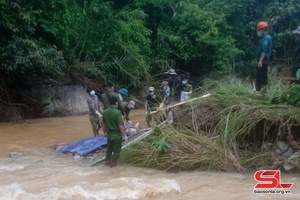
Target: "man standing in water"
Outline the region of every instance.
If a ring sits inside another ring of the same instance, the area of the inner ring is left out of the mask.
[[[182,87],[181,98],[181,102],[184,101],[185,101],[189,100],[192,93],[192,85],[188,83],[188,80],[186,76],[185,75],[181,75],[182,79]]]
[[[145,97],[145,105],[146,117],[146,121],[149,128],[151,127],[150,121],[151,122],[153,116],[154,120],[158,123],[159,122],[156,118],[156,117],[151,115],[151,112],[155,110],[159,103],[159,99],[158,101],[157,97],[154,92],[154,87],[150,86],[148,90],[148,94]]]
[[[110,82],[109,81],[106,85],[106,88],[107,92],[103,93],[101,96],[101,100],[104,105],[104,110],[105,110],[110,107],[110,103],[109,98],[112,98],[110,97],[114,96],[118,98],[118,108],[121,112],[122,115],[126,117],[125,114],[126,116],[123,106],[123,101],[120,99],[118,94],[114,92],[114,84]]]
[[[135,102],[132,100],[128,101],[130,102],[123,102],[124,112],[125,110],[125,115],[124,119],[125,118],[127,122],[130,122],[130,120],[129,116],[130,112],[135,106]]]
[[[272,39],[267,30],[268,28],[268,23],[264,21],[258,23],[256,28],[257,30],[257,36],[262,38],[260,41],[257,52],[257,62],[258,60],[256,78],[254,82],[254,90],[256,91],[260,91],[266,87],[268,83],[268,66],[270,61],[271,55],[272,43]]]
[[[103,108],[102,105],[97,96],[95,93],[95,91],[88,88],[87,91],[88,95],[87,99],[87,103],[89,108],[89,118],[91,123],[94,136],[99,136],[99,131],[101,127],[102,120],[102,116],[101,113],[103,112]]]
[[[125,131],[124,124],[121,112],[117,109],[118,107],[118,97],[114,96],[109,96],[110,107],[106,109],[103,113],[103,130],[104,134],[107,134],[107,148],[105,160],[105,164],[106,166],[115,167],[117,164],[121,150],[122,144],[122,134],[124,137],[126,143],[128,139]]]
[[[161,84],[161,85],[163,92],[162,90],[162,95],[163,101],[162,99],[162,104],[167,106],[168,104],[169,106],[170,96],[169,98],[170,94],[170,90],[169,83],[167,81],[163,81]]]
[[[173,69],[171,69],[164,73],[169,77],[167,81],[169,85],[170,89],[170,97],[173,98],[174,98],[174,100],[179,102],[180,101],[180,97],[182,89],[181,82],[181,77],[177,75],[176,71]]]

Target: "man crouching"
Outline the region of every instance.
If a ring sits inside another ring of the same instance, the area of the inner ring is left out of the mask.
[[[121,112],[117,109],[118,105],[118,97],[112,96],[111,95],[109,99],[110,105],[110,107],[103,112],[103,132],[108,135],[107,136],[107,147],[105,160],[105,164],[106,166],[115,167],[117,164],[121,150],[122,144],[122,134],[124,137],[126,143],[128,139],[125,131],[124,124]]]

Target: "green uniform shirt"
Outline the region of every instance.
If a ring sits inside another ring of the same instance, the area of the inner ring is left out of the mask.
[[[118,99],[118,108],[121,112],[122,115],[124,115],[124,112],[123,103],[119,97],[117,93],[111,92],[105,92],[107,93],[103,93],[101,96],[101,100],[104,106],[104,110],[105,110],[110,107],[110,104],[108,96],[110,97],[111,96],[116,96]]]
[[[113,134],[118,133],[116,134],[121,134],[119,127],[119,125],[123,125],[124,124],[121,112],[117,109],[112,107],[108,107],[103,113],[103,121],[106,126],[107,132],[109,134]]]

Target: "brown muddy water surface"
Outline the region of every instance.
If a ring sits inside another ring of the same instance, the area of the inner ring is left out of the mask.
[[[54,154],[52,146],[59,143],[69,143],[92,136],[91,126],[87,115],[58,118],[34,119],[21,123],[0,123],[0,200],[51,200],[66,199],[79,200],[83,199],[100,200],[117,200],[124,199],[135,200],[139,199],[154,200],[216,200],[289,199],[300,199],[300,179],[298,174],[290,174],[282,173],[281,183],[294,183],[290,194],[253,194],[253,188],[256,183],[252,174],[199,171],[173,173],[136,167],[123,164],[115,168],[108,168],[100,164],[94,167],[88,167],[86,163],[76,160],[69,154]],[[140,121],[144,126],[144,110],[133,110],[131,114],[132,121],[136,122]],[[15,158],[9,157],[10,152],[17,152],[23,154]]]

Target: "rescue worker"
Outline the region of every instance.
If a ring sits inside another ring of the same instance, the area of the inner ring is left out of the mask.
[[[148,94],[145,97],[145,107],[146,121],[149,128],[151,127],[150,121],[151,123],[152,117],[151,112],[156,110],[157,107],[159,103],[159,101],[157,97],[154,92],[154,87],[150,86],[148,90]],[[158,121],[154,115],[153,117],[158,124]]]
[[[106,88],[107,92],[103,93],[101,96],[101,100],[104,106],[104,110],[105,110],[110,107],[109,97],[110,98],[112,96],[116,96],[118,99],[118,108],[121,112],[124,117],[126,117],[125,114],[125,112],[123,106],[123,101],[120,99],[118,94],[114,92],[114,84],[110,82],[109,82],[106,84]]]
[[[115,167],[117,164],[121,150],[122,144],[122,136],[124,137],[126,144],[128,140],[125,130],[121,112],[117,109],[119,100],[118,96],[113,95],[109,97],[110,107],[106,109],[103,113],[103,131],[105,135],[106,133],[107,139],[107,147],[105,161],[105,165],[111,167]]]
[[[186,76],[185,75],[181,75],[182,77],[182,87],[181,98],[181,102],[184,101],[189,100],[192,93],[192,85],[188,83],[188,80]]]
[[[119,97],[123,102],[125,98],[128,97],[128,90],[125,88],[121,88],[118,92]]]
[[[135,106],[135,102],[132,100],[128,102],[125,102],[124,100],[123,104],[125,115],[124,119],[125,118],[127,122],[130,122],[129,116],[131,109],[133,109]]]
[[[268,66],[270,62],[271,57],[272,43],[272,39],[268,32],[268,23],[264,21],[262,21],[257,24],[256,28],[257,32],[257,36],[261,38],[260,42],[259,43],[257,51],[257,61],[258,61],[257,65],[257,69],[256,78],[254,84],[254,90],[256,91],[260,91],[266,87],[268,83]]]
[[[163,107],[164,105],[168,105],[169,103],[170,90],[169,83],[167,81],[163,81],[161,84],[162,90],[162,98],[163,98],[162,103],[163,105],[159,107]]]
[[[168,80],[167,79],[170,89],[170,96],[172,99],[173,97],[175,101],[180,101],[180,97],[182,89],[181,84],[181,77],[177,75],[176,71],[175,70],[171,68],[166,72],[164,73],[169,77]]]
[[[297,29],[292,31],[293,34],[295,34],[295,45],[293,58],[292,65],[292,76],[297,78],[299,79],[300,77],[297,77],[297,74],[300,74],[300,72],[297,73],[297,72],[300,68],[300,25]]]
[[[87,90],[88,95],[87,99],[87,103],[89,108],[89,118],[91,123],[94,136],[99,136],[99,131],[101,127],[102,119],[103,107],[102,103],[99,100],[94,90],[91,90],[89,87]]]

